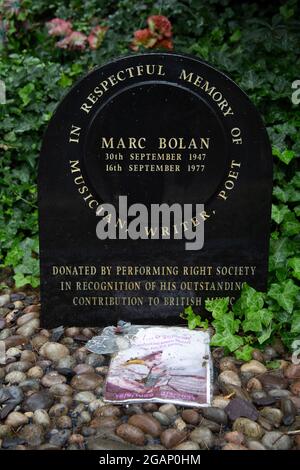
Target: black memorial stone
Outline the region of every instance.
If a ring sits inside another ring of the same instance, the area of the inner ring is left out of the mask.
[[[257,110],[237,85],[225,75],[197,58],[174,53],[148,53],[121,58],[94,70],[75,85],[59,105],[49,125],[43,141],[39,167],[39,206],[42,324],[46,327],[65,325],[96,325],[115,324],[119,318],[137,323],[174,324],[179,322],[179,315],[187,305],[192,305],[195,311],[203,311],[205,298],[228,296],[233,300],[238,297],[243,281],[262,291],[266,288],[272,181],[272,158],[267,134]],[[130,239],[100,240],[95,233],[100,217],[96,215],[97,207],[107,203],[117,208],[119,196],[127,196],[129,205],[139,203],[150,209],[152,204],[204,204],[204,210],[194,216],[194,221],[204,221],[205,242],[202,250],[185,250],[186,239]]]

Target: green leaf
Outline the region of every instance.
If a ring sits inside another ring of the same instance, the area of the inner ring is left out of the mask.
[[[291,331],[292,333],[296,333],[300,334],[300,310],[296,311],[295,311],[292,316]]]
[[[229,303],[230,300],[229,297],[225,297],[221,298],[211,299],[206,299],[205,304],[205,309],[212,313],[213,318],[217,319],[218,318],[222,316],[228,311]]]
[[[292,274],[296,279],[300,280],[300,257],[294,257],[289,259],[287,264],[288,264],[289,267],[292,268]]]
[[[277,156],[281,161],[287,165],[290,163],[295,156],[295,152],[291,150],[285,149],[282,153],[278,148],[274,147],[273,146],[272,152],[273,150],[273,155]]]
[[[299,292],[299,287],[295,285],[293,281],[289,279],[280,284],[275,284],[277,283],[272,284],[268,292],[269,296],[275,300],[276,300],[279,305],[289,313],[292,313],[295,301],[296,296]]]
[[[26,106],[29,104],[31,97],[30,97],[35,87],[34,83],[30,82],[18,91],[18,95],[19,95],[23,102],[23,105]]]
[[[274,370],[279,369],[281,365],[281,361],[279,360],[272,360],[274,361],[270,361],[266,362],[266,367],[269,369]]]
[[[272,215],[271,213],[272,220],[273,220],[278,224],[280,224],[284,219],[286,215],[290,213],[288,206],[284,205],[280,205],[282,206],[272,204]]]
[[[233,310],[235,314],[239,316],[243,316],[247,313],[259,310],[263,308],[264,302],[264,294],[257,291],[245,283],[242,289],[240,298],[237,300],[233,306]]]
[[[211,340],[211,344],[212,346],[216,346],[228,348],[230,352],[233,352],[244,344],[243,338],[233,334],[228,331],[224,331],[223,333],[217,333],[213,336]]]
[[[248,344],[246,344],[241,348],[236,350],[235,352],[235,356],[238,360],[242,360],[247,362],[251,360],[252,358],[252,353],[254,349],[253,347]]]

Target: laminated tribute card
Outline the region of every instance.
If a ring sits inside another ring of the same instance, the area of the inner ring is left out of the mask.
[[[139,328],[136,334],[130,337],[130,342],[128,346],[114,355],[111,362],[106,382],[104,396],[105,401],[116,403],[137,402],[163,402],[196,406],[210,406],[211,394],[211,367],[209,343],[209,333],[196,330],[192,331],[181,327],[151,327]]]

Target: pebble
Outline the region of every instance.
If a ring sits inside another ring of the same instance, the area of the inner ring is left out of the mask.
[[[50,360],[56,362],[65,357],[69,355],[69,351],[67,347],[59,343],[53,342],[46,342],[41,348],[39,352],[40,352],[41,355]]]
[[[88,404],[96,400],[96,397],[92,392],[88,391],[81,391],[83,392],[78,392],[74,397],[74,401],[83,403]]]
[[[38,409],[48,409],[52,406],[53,402],[53,398],[51,394],[46,391],[40,391],[42,392],[38,392],[34,393],[25,399],[24,405],[24,409],[27,411],[33,411],[33,412]]]
[[[33,416],[33,423],[40,426],[44,429],[46,429],[50,427],[51,421],[48,414],[46,410],[42,409],[38,409],[34,411]]]
[[[202,416],[207,419],[215,422],[222,425],[226,425],[228,420],[226,412],[222,409],[215,407],[208,407],[202,409]]]
[[[10,302],[10,298],[9,294],[2,294],[4,295],[0,295],[0,307],[2,307],[6,304]]]
[[[268,390],[277,389],[283,389],[287,388],[288,384],[287,380],[282,376],[275,374],[269,373],[267,373],[260,376],[259,379],[262,384],[264,389],[268,391]]]
[[[254,359],[249,362],[242,365],[240,369],[241,372],[244,373],[250,373],[254,375],[258,375],[267,372],[267,369],[264,364]]]
[[[67,384],[63,383],[53,384],[49,389],[49,391],[53,396],[57,396],[61,397],[66,396],[70,396],[73,394],[73,390],[71,386]]]
[[[258,349],[254,349],[252,352],[252,357],[253,359],[258,361],[260,362],[264,362],[264,356],[262,352]]]
[[[143,410],[147,412],[154,412],[158,410],[158,405],[155,403],[148,402],[148,403],[143,404]]]
[[[67,430],[62,430],[52,429],[50,432],[49,444],[53,445],[59,448],[61,448],[65,446],[71,434],[71,431],[66,429]]]
[[[159,412],[164,414],[170,418],[172,418],[176,416],[177,414],[177,410],[175,405],[173,404],[165,404],[159,407]]]
[[[5,424],[0,424],[0,439],[4,438],[10,435],[12,431],[11,430],[10,426],[9,426]]]
[[[17,331],[18,334],[26,337],[30,337],[32,335],[36,332],[40,325],[40,322],[38,318],[35,318],[27,322],[18,328]]]
[[[245,446],[232,443],[227,443],[222,449],[222,450],[227,451],[239,451],[248,450]]]
[[[231,432],[227,432],[224,436],[224,438],[227,442],[232,443],[237,445],[241,445],[244,441],[244,435],[241,433],[237,431],[229,431]]]
[[[189,441],[187,441],[180,444],[175,447],[174,446],[174,450],[199,450],[200,448],[199,444],[195,443],[197,442]]]
[[[271,423],[274,427],[279,427],[281,423],[283,415],[281,410],[277,408],[267,407],[265,407],[260,410],[260,416],[261,416]]]
[[[166,426],[170,425],[171,421],[169,417],[166,415],[158,411],[154,412],[153,413],[153,417],[158,420],[161,425]]]
[[[40,383],[38,380],[34,379],[27,379],[25,380],[19,384],[20,388],[25,392],[32,391],[39,391],[40,387]]]
[[[163,446],[168,449],[171,449],[177,446],[186,440],[187,435],[186,432],[177,430],[177,429],[170,428],[163,431],[160,436],[160,439]]]
[[[62,369],[66,368],[67,369],[71,369],[76,365],[76,361],[74,357],[69,355],[60,359],[59,360],[57,363],[57,369]]]
[[[77,425],[81,425],[89,423],[91,420],[92,419],[90,413],[87,411],[85,410],[80,413],[80,414],[77,421]]]
[[[48,342],[48,338],[45,336],[41,334],[37,334],[31,338],[31,344],[34,349],[39,350],[42,346]]]
[[[66,328],[64,334],[66,335],[64,336],[70,337],[74,337],[80,334],[80,328],[78,327],[69,327],[71,328]]]
[[[95,416],[114,416],[119,417],[121,414],[120,408],[116,406],[110,405],[105,405],[100,407],[99,407],[95,410],[94,415]]]
[[[247,440],[247,446],[249,450],[258,450],[256,451],[266,450],[265,446],[258,441],[254,440]]]
[[[14,411],[9,414],[6,419],[5,424],[13,428],[17,428],[24,425],[28,423],[29,420],[27,416],[22,413],[18,412],[19,411]]]
[[[18,318],[16,323],[17,323],[18,326],[21,326],[25,324],[29,321],[38,317],[38,316],[37,312],[30,312],[26,314],[24,314]]]
[[[289,397],[291,394],[292,393],[288,390],[282,389],[275,389],[273,390],[269,390],[268,394],[276,399],[280,399],[282,398]]]
[[[130,417],[128,421],[128,424],[130,424],[142,430],[145,434],[149,434],[153,437],[159,437],[162,431],[162,428],[160,422],[152,416],[147,414],[135,414]]]
[[[196,425],[200,422],[199,421],[200,417],[198,412],[194,410],[190,409],[185,409],[187,410],[183,410],[182,415],[181,413],[182,418],[187,424]]]
[[[105,361],[105,357],[104,356],[99,354],[92,353],[88,355],[85,360],[85,363],[93,367],[99,367],[103,365]]]
[[[143,432],[138,428],[130,424],[124,423],[119,426],[116,430],[116,434],[122,439],[123,439],[128,442],[138,446],[143,446],[145,443],[145,436]]]
[[[43,386],[49,388],[53,386],[53,385],[62,384],[66,382],[68,380],[62,375],[58,374],[58,372],[56,371],[52,371],[42,377],[41,383]]]
[[[221,431],[222,427],[220,424],[213,421],[208,420],[205,418],[201,416],[200,419],[199,425],[203,427],[203,426],[208,428],[209,429],[213,432],[218,433]]]
[[[295,395],[299,397],[300,397],[300,379],[296,380],[295,380],[291,386],[290,389],[293,395]]]
[[[290,426],[295,420],[295,415],[296,417],[297,412],[296,408],[294,404],[290,399],[284,398],[281,401],[282,420],[284,425],[286,426]]]
[[[6,370],[7,373],[14,371],[16,371],[25,372],[29,370],[32,364],[30,362],[26,361],[17,361],[19,362],[14,362],[10,364],[7,365]]]
[[[92,366],[82,363],[84,364],[79,364],[75,366],[73,370],[74,370],[75,374],[78,375],[88,373],[92,373],[94,372],[94,368]]]
[[[260,381],[255,377],[252,377],[247,383],[246,387],[247,391],[251,392],[252,391],[262,390],[262,385]]]
[[[39,366],[33,366],[35,367],[31,367],[27,372],[27,376],[28,378],[39,379],[44,376],[44,370]]]
[[[235,372],[239,371],[238,370],[237,368],[235,359],[231,357],[228,356],[221,359],[219,363],[219,368],[221,372],[225,371],[226,370],[231,370]]]
[[[90,403],[89,403],[88,407],[89,411],[93,413],[99,408],[103,407],[105,404],[105,402],[104,401],[100,399],[97,399]]]
[[[254,407],[250,401],[244,400],[240,398],[233,398],[226,408],[225,409],[226,412],[228,416],[231,421],[235,421],[237,418],[244,417],[252,420],[255,421],[257,420],[259,414],[255,407]]]
[[[65,404],[61,403],[58,403],[54,405],[49,409],[49,416],[54,417],[58,417],[64,415],[68,413],[68,408]]]
[[[99,428],[102,430],[105,428],[113,429],[120,424],[120,420],[118,418],[114,417],[96,417],[91,421],[90,426],[92,428]]]
[[[18,434],[18,437],[25,441],[28,445],[32,447],[38,446],[43,443],[44,437],[43,428],[40,426],[36,424],[26,424],[21,430]]]
[[[187,429],[187,425],[181,417],[177,417],[179,418],[175,419],[174,424],[175,429],[179,429],[177,430],[182,431],[186,429]]]
[[[300,378],[300,364],[291,364],[286,368],[284,373],[286,378],[291,379],[295,379]]]
[[[25,337],[20,335],[12,335],[14,336],[10,336],[4,339],[4,341],[6,349],[8,349],[12,347],[19,346],[26,344],[28,341],[29,340]]]
[[[9,348],[6,352],[6,354],[5,352],[7,358],[15,357],[17,358],[21,356],[21,349],[20,351],[19,347],[13,347]]]
[[[221,395],[220,395],[213,397],[212,405],[215,407],[223,409],[229,404],[230,400]]]
[[[233,424],[233,430],[236,431],[243,433],[246,436],[253,439],[259,439],[263,436],[263,431],[260,425],[254,421],[251,420],[247,418],[240,417],[235,420]]]
[[[220,374],[218,379],[220,383],[225,384],[234,385],[238,387],[241,387],[241,380],[237,373],[231,370],[225,370]]]
[[[62,429],[71,429],[72,427],[72,422],[71,417],[66,415],[62,415],[62,416],[56,418],[55,423],[57,427],[57,428]]]
[[[266,432],[262,439],[262,443],[267,449],[272,450],[288,450],[292,448],[293,443],[292,439],[288,436],[278,431],[274,431],[270,432]]]
[[[200,449],[209,449],[213,447],[214,443],[214,437],[210,429],[207,428],[203,426],[199,426],[192,431],[189,436],[192,441],[197,443],[200,447]]]
[[[5,378],[5,382],[11,384],[18,384],[26,379],[26,375],[24,372],[18,371],[13,371],[9,373],[8,373]]]
[[[89,391],[94,390],[100,385],[103,383],[103,378],[100,376],[92,372],[88,373],[86,373],[74,376],[72,380],[71,381],[71,385],[75,390],[82,391]]]

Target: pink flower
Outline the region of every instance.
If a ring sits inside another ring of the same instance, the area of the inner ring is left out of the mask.
[[[157,40],[148,28],[144,29],[138,30],[134,32],[134,38],[132,42],[131,47],[134,51],[138,50],[140,46],[142,46],[146,48],[152,48],[156,44]]]
[[[98,49],[101,45],[104,39],[104,37],[108,29],[108,27],[98,25],[92,29],[87,39],[89,44],[90,49],[94,49],[92,50]]]
[[[157,42],[155,47],[159,47],[171,50],[173,49],[173,44],[172,39],[163,39]]]
[[[139,47],[142,46],[145,48],[158,48],[173,49],[172,34],[172,26],[169,20],[165,16],[159,15],[153,15],[147,18],[148,28],[136,31],[134,34],[134,38],[131,44],[131,48],[135,51],[138,51]]]
[[[84,50],[86,45],[87,37],[87,36],[80,32],[76,31],[74,31],[66,37],[56,43],[56,47],[63,49],[78,50]]]
[[[172,26],[170,22],[167,17],[160,15],[153,15],[149,17],[148,17],[147,21],[150,31],[155,34],[165,38],[169,38],[172,37]]]
[[[45,24],[48,30],[48,34],[51,36],[59,36],[64,37],[70,35],[72,32],[72,26],[71,22],[58,18],[55,18]]]

